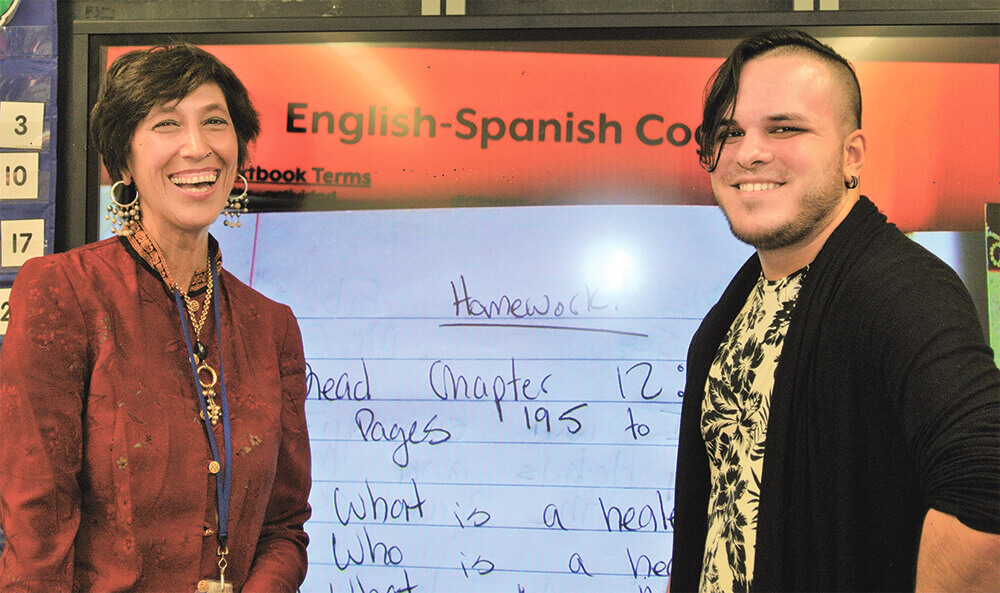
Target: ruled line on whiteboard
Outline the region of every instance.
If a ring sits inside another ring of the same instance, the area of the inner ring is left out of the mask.
[[[673,532],[673,528],[639,529],[632,530],[591,527],[586,528],[576,527],[566,527],[558,528],[543,526],[494,525],[488,524],[479,526],[469,525],[464,526],[454,523],[422,523],[399,521],[362,521],[352,518],[346,525],[338,519],[322,520],[315,517],[310,517],[309,522],[314,525],[329,525],[335,528],[366,527],[386,527],[402,529],[429,528],[452,530],[461,529],[491,531],[562,533],[594,534],[621,533],[625,532],[638,535],[661,535]]]
[[[326,315],[322,316],[296,315],[297,321],[427,321],[461,319],[480,319],[484,317],[459,317],[451,315],[444,316],[424,315],[419,316],[413,315]],[[486,319],[509,320],[537,319],[542,320],[565,320],[572,319],[584,321],[594,320],[603,321],[684,321],[698,323],[702,321],[704,317],[686,316],[617,316],[613,317],[589,316],[546,316],[517,317],[509,316],[500,316],[486,317]]]
[[[369,405],[380,403],[390,404],[394,403],[433,404],[447,402],[457,404],[484,404],[496,405],[496,400],[490,397],[477,399],[468,398],[430,399],[418,399],[403,397],[380,397],[376,399],[354,400],[343,396],[338,400],[333,398],[321,399],[314,396],[306,400],[306,404],[324,405],[336,401],[343,401],[364,402]],[[624,400],[620,398],[602,399],[596,399],[585,395],[579,398],[569,399],[548,399],[543,403],[560,404],[580,402],[585,402],[589,404],[641,404],[645,405],[652,404],[664,406],[682,406],[684,402],[679,400],[675,401],[661,400],[657,398],[651,398],[639,400]],[[520,404],[528,405],[537,400],[521,400],[517,401],[505,399],[501,403],[513,405]]]
[[[489,573],[526,574],[556,576],[567,576],[567,572],[563,570],[526,569],[518,568],[493,567]],[[653,575],[648,577],[642,574],[637,577],[629,573],[590,571],[585,576],[590,577],[603,577],[627,579],[630,583],[640,581],[645,582],[653,578],[665,579],[667,575]],[[465,572],[473,574],[475,569],[470,566],[464,571],[462,567],[400,564],[393,564],[392,569],[423,570],[434,572],[446,571],[451,572]],[[310,557],[309,564],[317,566],[338,566],[334,562],[314,560]],[[356,566],[351,564],[350,569],[384,569],[384,566],[362,565]],[[580,575],[569,574],[578,578],[582,575]],[[418,587],[414,586],[413,591]]]
[[[525,329],[547,329],[610,334],[647,338],[648,334],[628,331],[597,328],[592,328],[573,326],[566,326],[531,324],[495,323],[480,322],[482,323],[470,323],[444,323],[439,325],[439,327],[491,327]]]
[[[509,446],[526,446],[534,448],[539,446],[554,447],[561,446],[584,447],[605,447],[616,448],[624,445],[639,448],[677,447],[679,439],[668,439],[664,441],[646,443],[638,441],[632,442],[591,442],[569,441],[543,441],[545,442],[520,440],[502,441],[468,440],[457,440],[453,442],[469,446],[473,445],[486,446],[494,446],[498,445]],[[389,440],[381,441],[369,441],[346,438],[310,437],[310,443],[354,444],[369,443],[381,443],[398,445],[398,441]]]
[[[592,527],[548,527],[541,525],[534,527],[527,525],[481,525],[477,527],[472,525],[463,526],[453,523],[408,523],[404,521],[357,521],[353,519],[346,525],[336,519],[323,521],[310,516],[309,523],[313,525],[331,525],[335,528],[368,527],[389,527],[397,529],[417,529],[422,528],[454,530],[459,529],[490,531],[499,531],[553,533],[574,533],[582,535],[592,534],[625,533],[632,535],[650,535],[662,537],[666,533],[673,533],[673,528],[640,529],[629,530],[623,529],[612,529]]]
[[[494,487],[541,488],[549,489],[554,488],[609,490],[608,484],[576,484],[534,483],[487,482],[447,481],[421,481],[420,486],[441,487],[488,488]],[[312,484],[322,484],[326,483],[358,486],[367,485],[409,487],[410,481],[373,480],[369,479],[361,480],[336,480],[314,479]],[[609,488],[613,490],[636,491],[653,491],[662,490],[671,491],[675,489],[672,485],[664,486],[633,486],[617,485]]]
[[[630,357],[600,357],[586,356],[566,357],[544,356],[517,356],[516,359],[520,362],[578,362],[582,363],[595,362],[617,362],[621,363],[636,362],[664,363],[673,364],[685,364],[685,359],[649,357],[642,358]],[[441,358],[430,356],[337,356],[327,356],[309,355],[307,361],[326,361],[351,362],[363,360],[367,361],[394,362],[431,362]],[[511,357],[481,356],[447,356],[448,360],[460,361],[509,362]]]

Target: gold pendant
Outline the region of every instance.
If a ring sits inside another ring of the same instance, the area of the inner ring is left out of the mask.
[[[210,421],[213,426],[218,424],[221,414],[221,407],[215,402],[214,397],[215,393],[214,388],[217,383],[217,375],[213,368],[209,366],[205,361],[197,369],[199,382],[202,388],[206,401],[206,407],[208,411]],[[207,377],[203,377],[203,372],[207,374]],[[204,419],[203,413],[199,415]]]
[[[209,414],[209,418],[212,425],[217,425],[221,415],[221,407],[217,404],[215,402],[211,395],[206,394],[207,396],[207,407]]]
[[[221,417],[221,407],[217,404],[215,402],[211,394],[206,393],[206,407],[208,411],[210,423],[214,426],[217,425]],[[199,410],[198,414],[200,419],[204,420],[204,412]]]
[[[198,582],[197,590],[201,593],[234,593],[233,585],[229,582],[224,583],[219,580],[203,580]]]

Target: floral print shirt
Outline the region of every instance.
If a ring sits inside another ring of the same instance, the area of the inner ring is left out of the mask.
[[[702,406],[701,429],[710,462],[711,486],[708,513],[708,530],[700,583],[701,592],[747,592],[753,575],[758,505],[772,386],[786,332],[807,267],[797,272],[778,281],[768,281],[762,275],[730,328],[725,341],[721,344],[709,372]]]

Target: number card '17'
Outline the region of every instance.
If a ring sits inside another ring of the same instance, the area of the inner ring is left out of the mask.
[[[25,219],[19,220],[0,221],[0,267],[19,267],[30,258],[44,255],[45,236],[44,238],[45,219]]]

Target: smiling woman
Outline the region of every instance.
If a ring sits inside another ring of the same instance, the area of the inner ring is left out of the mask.
[[[123,182],[134,187],[142,197],[142,225],[147,234],[164,250],[183,249],[177,242],[200,243],[199,235],[207,234],[207,229],[224,207],[237,172],[237,139],[223,93],[215,83],[204,83],[182,99],[157,106],[138,125],[133,135],[126,163],[127,169],[122,172]]]
[[[126,53],[111,65],[92,114],[91,132],[114,184],[112,215],[118,217],[119,236],[61,254],[31,260],[20,269],[10,296],[10,320],[0,359],[0,500],[2,527],[9,539],[0,561],[0,591],[295,591],[305,576],[307,538],[302,525],[309,516],[310,456],[304,413],[306,383],[300,331],[290,309],[250,289],[221,267],[221,254],[207,227],[224,211],[242,210],[241,196],[230,197],[239,170],[247,164],[248,144],[259,134],[259,119],[243,85],[228,67],[206,51],[184,44]]]

